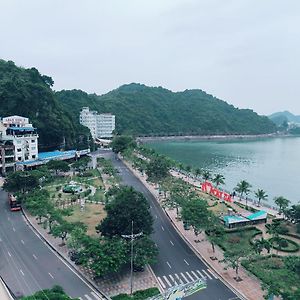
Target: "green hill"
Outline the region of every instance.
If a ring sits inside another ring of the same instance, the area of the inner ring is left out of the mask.
[[[37,69],[33,68],[27,69],[18,67],[11,61],[0,60],[0,117],[12,115],[20,115],[29,118],[32,124],[38,128],[39,138],[39,146],[40,150],[47,150],[63,148],[83,148],[87,147],[87,137],[90,135],[88,129],[82,126],[77,122],[73,122],[71,116],[61,105],[57,100],[54,93],[51,89],[53,82],[52,78],[40,74]]]
[[[300,116],[295,115],[291,113],[288,111],[285,111],[281,112],[273,113],[273,114],[269,116],[269,119],[275,123],[275,124],[279,126],[283,124],[282,123],[286,122],[290,122],[300,124]]]
[[[72,116],[74,122],[78,122],[79,112],[83,106],[89,106],[90,108],[99,112],[110,112],[116,115],[116,132],[123,133],[138,135],[189,135],[224,134],[258,134],[271,133],[276,131],[275,125],[266,117],[258,115],[250,109],[239,109],[200,90],[188,90],[181,92],[173,92],[161,87],[148,87],[144,85],[132,83],[121,87],[101,96],[85,93],[79,90],[63,91],[57,92],[56,95],[62,105]]]

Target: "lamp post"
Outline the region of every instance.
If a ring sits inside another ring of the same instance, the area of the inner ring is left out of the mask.
[[[129,235],[120,235],[124,238],[128,238],[130,239],[131,247],[131,254],[130,267],[131,265],[130,274],[130,295],[132,295],[133,291],[133,252],[133,245],[134,239],[142,235],[143,233],[141,232],[137,234],[134,234],[133,231],[133,226],[134,222],[132,219],[131,224],[131,234]]]

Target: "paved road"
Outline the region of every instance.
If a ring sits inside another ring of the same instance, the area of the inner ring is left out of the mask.
[[[83,300],[93,300],[100,299],[92,288],[85,283],[58,258],[37,236],[26,223],[21,212],[11,212],[8,207],[7,200],[7,194],[2,190],[0,190],[0,274],[12,291],[17,296],[30,295],[39,290],[51,287],[56,284],[61,285],[67,293],[72,297],[79,297]]]
[[[154,272],[163,287],[166,289],[176,284],[190,282],[199,278],[205,277],[207,281],[207,288],[185,299],[188,300],[232,300],[239,299],[229,288],[218,279],[214,272],[207,267],[194,253],[182,239],[174,228],[153,196],[135,176],[131,172],[124,164],[123,162],[115,158],[115,156],[108,152],[102,152],[106,157],[111,157],[114,165],[119,171],[123,184],[133,187],[144,194],[149,201],[151,210],[154,220],[154,231],[153,238],[159,249],[158,262],[152,266]]]

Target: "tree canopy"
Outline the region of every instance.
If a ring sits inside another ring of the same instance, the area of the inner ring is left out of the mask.
[[[149,210],[149,205],[143,194],[136,191],[130,187],[123,187],[116,191],[117,193],[113,199],[105,206],[105,210],[107,211],[107,215],[97,227],[97,230],[99,230],[103,236],[109,236],[107,237],[126,235],[131,234],[131,222],[134,221],[134,233],[138,233],[142,232],[146,235],[152,233],[152,228],[153,220]]]

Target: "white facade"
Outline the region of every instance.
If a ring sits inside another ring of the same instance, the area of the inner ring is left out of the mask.
[[[83,107],[81,112],[80,113],[80,124],[81,124],[89,128],[93,139],[100,138],[111,138],[113,132],[115,128],[115,115],[114,115],[107,113],[103,114],[99,114],[95,111],[90,111],[88,107]]]
[[[11,140],[15,148],[15,161],[27,161],[34,160],[38,158],[38,135],[36,129],[29,123],[29,119],[19,116],[9,116],[11,117],[6,117],[2,119],[1,124],[2,122],[1,131],[1,140],[5,141]]]

